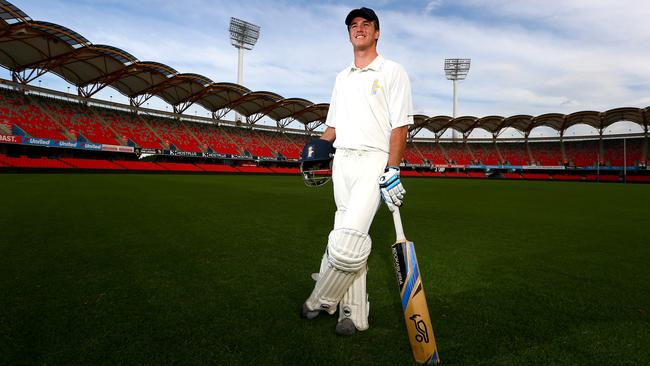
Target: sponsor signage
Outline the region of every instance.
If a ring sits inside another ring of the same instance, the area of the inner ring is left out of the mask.
[[[101,144],[87,143],[80,143],[80,147],[87,150],[98,150],[96,151],[102,150],[102,146]]]
[[[190,152],[174,150],[165,150],[165,152],[169,155],[176,156],[195,157],[201,157],[201,153],[194,152]]]
[[[144,154],[147,155],[162,155],[163,153],[163,151],[159,149],[139,148],[134,148],[133,152],[138,155]]]
[[[207,158],[218,158],[225,157],[221,154],[220,154],[212,152],[208,152],[206,153],[202,153],[201,156]]]
[[[70,148],[91,150],[95,150],[97,151],[102,150],[103,145],[85,142],[78,142],[62,140],[58,140],[42,138],[36,138],[31,137],[27,138],[22,138],[22,144],[41,146],[53,147]],[[132,147],[130,151],[132,153]],[[17,141],[20,142],[20,140]]]
[[[60,141],[55,141],[54,147],[55,146],[56,146],[68,148],[79,148],[79,144],[78,142],[64,141],[58,140]]]
[[[134,148],[131,146],[110,145],[109,145],[103,144],[101,149],[102,151],[121,152],[131,153],[134,152]]]
[[[23,144],[33,145],[44,146],[52,146],[53,144],[53,140],[49,139],[41,138],[26,138],[23,140]]]
[[[522,169],[535,170],[563,170],[566,168],[563,166],[523,166]]]
[[[0,134],[0,142],[3,143],[12,143],[17,144],[21,143],[21,139],[20,136],[8,135]]]

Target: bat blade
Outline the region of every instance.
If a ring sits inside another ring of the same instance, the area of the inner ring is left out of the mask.
[[[391,248],[398,283],[408,336],[414,358],[417,363],[430,365],[440,363],[439,357],[422,282],[413,242],[398,240]]]

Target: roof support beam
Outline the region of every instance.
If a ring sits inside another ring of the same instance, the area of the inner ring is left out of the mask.
[[[409,130],[408,133],[408,142],[413,141],[413,138],[422,130],[423,126],[419,126]]]
[[[233,108],[228,107],[215,111],[213,111],[213,118],[219,119],[223,119],[232,109]]]
[[[324,124],[324,121],[320,120],[316,120],[318,121],[313,121],[305,124],[305,130],[311,132],[313,131],[320,126]]]
[[[277,121],[276,122],[277,127],[281,128],[285,128],[286,127],[290,124],[295,121],[295,118],[294,118],[290,116],[290,117],[285,118]]]
[[[43,68],[34,68],[32,69],[25,69],[18,71],[12,71],[12,77],[13,81],[21,83],[26,85],[35,80],[43,75],[49,71]]]
[[[253,125],[255,124],[264,117],[265,114],[261,113],[256,113],[252,115],[246,117],[246,121],[249,125]]]
[[[151,98],[155,94],[150,94],[146,93],[148,94],[141,94],[134,97],[129,98],[130,104],[131,106],[136,107],[141,107],[145,102]]]
[[[439,143],[439,141],[442,136],[447,130],[449,128],[444,128],[442,129],[436,133],[435,134],[435,139],[436,143]]]
[[[103,83],[99,83],[97,84],[87,85],[82,87],[82,86],[78,87],[78,95],[85,98],[89,98],[107,86],[108,84]]]
[[[182,102],[178,104],[173,106],[174,113],[181,114],[189,108],[194,102],[192,101],[185,101],[187,102]]]

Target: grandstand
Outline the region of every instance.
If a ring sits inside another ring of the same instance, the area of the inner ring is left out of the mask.
[[[0,169],[90,169],[102,171],[170,171],[185,172],[295,174],[301,147],[314,132],[281,127],[255,126],[251,125],[237,126],[234,122],[166,113],[122,105],[116,108],[115,104],[51,91],[45,95],[42,89],[37,93],[31,87],[4,80],[0,82],[0,131],[5,136],[20,139],[24,144],[6,143],[1,145],[2,158]],[[419,177],[483,178],[487,176],[508,179],[607,181],[620,181],[627,177],[622,175],[623,165],[628,167],[623,175],[635,176],[628,181],[647,181],[648,135],[602,136],[598,138],[574,137],[560,139],[465,139],[458,141],[447,139],[420,139],[413,133],[423,126],[421,122],[413,128],[404,159],[404,175]],[[73,153],[48,152],[47,156],[36,157],[25,149],[32,145],[31,139],[47,140],[50,146],[75,149]],[[168,157],[174,156],[185,161],[134,162],[137,152]],[[89,157],[81,144],[105,147],[105,158]],[[188,157],[211,158],[207,161],[187,161]],[[125,148],[124,153],[114,154],[119,147]],[[486,175],[484,169],[490,169],[493,173]],[[639,115],[645,115],[645,110],[638,110]],[[252,158],[257,167],[249,165]]]
[[[329,106],[300,98],[286,98],[269,91],[252,91],[242,85],[213,81],[204,76],[192,73],[179,73],[171,67],[157,62],[143,61],[115,46],[94,44],[78,33],[61,25],[35,20],[10,3],[3,1],[0,5],[4,11],[0,24],[0,65],[11,71],[12,81],[0,79],[0,170],[33,169],[119,171],[158,171],[236,173],[296,174],[301,147],[324,123]],[[647,163],[650,108],[625,107],[602,112],[582,111],[567,115],[551,113],[538,116],[522,115],[511,116],[461,117],[415,115],[403,161],[404,175],[418,177],[440,177],[622,181],[650,181]],[[45,73],[54,73],[76,88],[78,95],[35,87],[31,84]],[[604,134],[606,127],[620,121],[634,122],[643,128],[643,133],[620,135]],[[130,100],[128,105],[94,99],[95,94],[106,87],[114,88]],[[565,136],[566,129],[580,124],[590,126],[598,131],[598,136]],[[143,104],[155,95],[171,106],[172,112],[143,108]],[[549,127],[559,132],[559,138],[531,138],[531,132],[538,127]],[[190,116],[184,113],[193,103],[211,112],[211,117]],[[501,132],[508,128],[520,131],[524,138],[499,138]],[[441,136],[451,129],[461,133],[462,140],[446,139]],[[469,138],[477,128],[490,133],[492,138]],[[233,111],[244,117],[243,123],[225,119]],[[274,127],[257,123],[264,119],[276,122]],[[435,137],[423,137],[423,128]],[[148,156],[148,162],[137,160],[142,156]]]

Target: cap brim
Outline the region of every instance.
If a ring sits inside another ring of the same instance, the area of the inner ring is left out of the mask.
[[[345,23],[345,24],[349,26],[351,24],[352,20],[358,17],[368,20],[372,21],[375,20],[366,13],[359,9],[354,9],[356,10],[351,11],[346,18]]]

